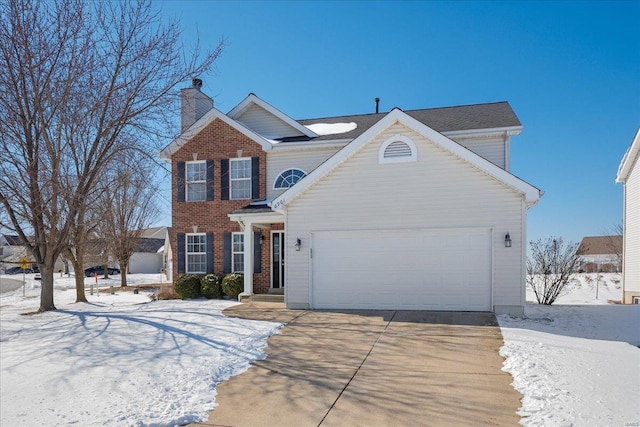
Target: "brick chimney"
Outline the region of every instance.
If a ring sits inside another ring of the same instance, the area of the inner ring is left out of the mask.
[[[194,78],[192,81],[192,87],[181,89],[181,132],[183,132],[187,129],[203,116],[207,112],[212,109],[214,104],[212,99],[203,93],[201,91],[202,83],[201,79]]]

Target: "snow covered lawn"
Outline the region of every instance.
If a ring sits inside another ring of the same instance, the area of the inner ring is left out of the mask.
[[[39,285],[29,277],[26,298],[22,297],[22,288],[0,296],[0,426],[164,426],[206,420],[209,411],[215,407],[215,386],[222,381],[247,369],[255,360],[264,358],[263,350],[269,336],[278,332],[281,324],[228,318],[220,312],[235,302],[212,300],[151,302],[147,292],[87,295],[91,304],[74,304],[73,279],[56,279],[56,312],[26,316],[21,314],[38,308]],[[130,283],[159,282],[154,279],[132,275]],[[106,286],[119,283],[115,279],[101,282],[101,286]]]
[[[542,306],[532,302],[527,305],[524,319],[498,316],[505,343],[500,352],[506,358],[503,369],[514,377],[513,386],[524,395],[520,412],[522,425],[528,426],[640,426],[640,313],[640,305],[630,306],[607,304],[607,300],[619,300],[622,296],[617,274],[604,274],[597,281],[595,274],[575,275],[575,281],[553,306]],[[533,294],[527,294],[527,301],[535,301]],[[596,282],[598,289],[598,299],[596,299]]]

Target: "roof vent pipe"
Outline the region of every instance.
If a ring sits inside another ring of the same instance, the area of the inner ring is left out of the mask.
[[[380,99],[381,98],[377,97],[375,99],[375,112],[376,114],[379,113],[379,103]]]

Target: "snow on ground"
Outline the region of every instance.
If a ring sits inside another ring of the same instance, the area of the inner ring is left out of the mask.
[[[574,276],[574,281],[553,306],[538,305],[532,292],[528,291],[524,319],[498,316],[505,343],[500,352],[506,358],[503,369],[514,377],[513,387],[524,395],[519,413],[522,417],[521,424],[527,426],[639,426],[640,420],[640,305],[624,305],[607,304],[607,300],[621,300],[620,274],[582,274]]]
[[[99,279],[100,287],[115,285],[115,294],[86,292],[90,304],[75,304],[74,277],[55,278],[55,301],[58,311],[35,315],[22,315],[37,310],[39,303],[39,283],[27,274],[26,298],[21,288],[0,295],[0,425],[5,426],[166,426],[206,420],[209,411],[215,407],[215,388],[218,383],[249,368],[252,362],[265,357],[263,352],[268,336],[278,332],[281,324],[228,318],[220,312],[236,302],[218,300],[166,301],[151,302],[149,292],[142,291],[138,294],[118,291],[119,278]],[[128,275],[129,284],[160,283],[159,275]],[[22,279],[22,275],[0,277],[0,281],[9,279]],[[87,287],[95,279],[85,279]]]

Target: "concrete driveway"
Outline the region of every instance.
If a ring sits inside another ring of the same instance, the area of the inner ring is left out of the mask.
[[[503,360],[498,353],[503,340],[494,315],[490,313],[465,313],[410,311],[351,311],[339,312],[286,310],[282,304],[256,302],[233,307],[224,312],[229,316],[287,322],[280,334],[269,338],[266,360],[257,362],[246,372],[218,385],[216,399],[219,405],[202,426],[297,426],[448,426],[467,425],[516,426],[519,420],[516,412],[520,406],[521,395],[511,387],[512,377],[501,370]]]

